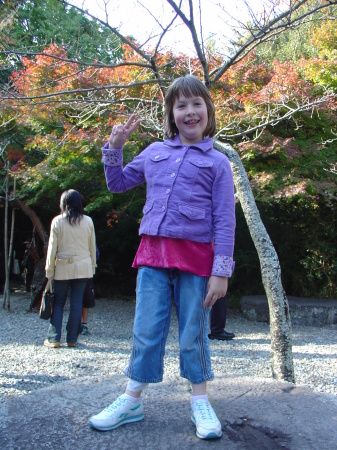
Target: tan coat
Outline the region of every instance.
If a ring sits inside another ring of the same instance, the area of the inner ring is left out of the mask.
[[[96,260],[96,247],[94,226],[92,220],[89,216],[84,215],[80,222],[75,225],[70,225],[64,214],[54,217],[51,227],[46,263],[46,277],[50,278],[53,277],[57,280],[64,280],[84,278],[92,278],[95,272]]]

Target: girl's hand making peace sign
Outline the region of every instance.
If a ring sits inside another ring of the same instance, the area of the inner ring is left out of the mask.
[[[118,148],[122,147],[131,134],[139,125],[141,121],[140,119],[136,119],[137,116],[134,114],[132,114],[124,126],[123,124],[114,125],[112,132],[109,138],[109,149]]]

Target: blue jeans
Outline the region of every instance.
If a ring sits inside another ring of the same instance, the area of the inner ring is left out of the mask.
[[[47,337],[50,342],[60,342],[63,317],[63,311],[66,301],[69,288],[71,289],[70,294],[70,309],[69,316],[66,328],[67,330],[66,341],[69,343],[76,343],[78,335],[80,331],[81,323],[82,307],[84,290],[88,279],[74,279],[70,280],[54,280],[54,287],[55,299],[52,316],[50,320],[50,325],[48,330]]]
[[[146,383],[154,383],[162,381],[166,340],[168,336],[172,307],[174,301],[179,327],[180,363],[180,375],[195,385],[214,378],[211,367],[208,331],[209,309],[202,307],[206,295],[208,278],[202,277],[175,269],[163,269],[143,266],[139,268],[137,280],[137,299],[134,326],[133,347],[128,366],[125,371],[126,375],[133,380]]]

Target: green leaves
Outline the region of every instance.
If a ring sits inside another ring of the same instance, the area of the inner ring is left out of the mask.
[[[81,60],[87,62],[96,60],[102,63],[108,64],[116,60],[117,57],[121,57],[122,53],[118,40],[112,36],[106,29],[102,29],[97,22],[90,20],[80,13],[74,8],[67,9],[63,3],[56,0],[31,0],[26,2],[22,2],[17,10],[16,19],[12,26],[11,33],[13,43],[19,42],[22,50],[26,49],[41,52],[49,44],[57,44],[61,45],[66,49],[68,58]]]

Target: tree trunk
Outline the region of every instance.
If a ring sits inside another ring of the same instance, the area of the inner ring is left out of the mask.
[[[19,207],[30,219],[32,223],[43,243],[44,252],[44,256],[43,260],[45,261],[48,245],[48,235],[42,223],[39,218],[33,210],[19,199],[15,199],[15,178],[14,182],[13,198],[11,202],[12,210],[11,237],[10,235],[10,247],[8,251],[8,218],[9,198],[8,173],[7,175],[5,189],[6,189],[5,196],[5,213],[4,236],[5,262],[6,279],[3,297],[3,308],[5,308],[7,303],[8,310],[10,310],[10,285],[9,280],[12,261],[11,257],[12,253],[14,230],[15,207]]]
[[[48,245],[48,234],[45,229],[40,219],[34,211],[28,206],[25,203],[18,199],[13,199],[10,204],[13,208],[16,207],[20,208],[30,219],[42,242],[43,242],[44,250],[44,255],[46,256]]]
[[[19,199],[15,199],[13,202],[13,206],[16,206],[20,208],[30,219],[40,238],[43,243],[44,247],[44,255],[46,256],[47,252],[48,242],[48,234],[45,229],[40,219],[37,215],[32,209]]]
[[[4,254],[5,260],[5,286],[3,296],[3,308],[6,309],[6,301],[8,304],[8,310],[10,310],[10,287],[9,283],[10,271],[9,261],[8,248],[8,218],[9,196],[9,177],[8,173],[9,165],[7,162],[7,167],[5,183],[5,206],[4,229],[4,248],[5,256]]]
[[[246,172],[238,154],[229,144],[225,144],[215,141],[214,147],[226,155],[230,161],[233,173],[236,188],[249,230],[259,256],[263,284],[267,296],[269,307],[271,339],[271,354],[272,374],[275,379],[291,382],[295,382],[292,351],[292,339],[291,322],[288,301],[281,280],[281,269],[277,254],[260,217]]]
[[[8,290],[7,288],[8,295],[7,299],[8,305],[8,310],[10,310],[10,288],[9,279],[11,272],[12,265],[13,245],[14,235],[15,215],[15,210],[16,209],[12,208],[11,221],[10,240],[9,244],[8,257]],[[15,198],[16,192],[16,180],[14,176],[13,191],[12,197]],[[9,197],[9,193],[7,192],[8,197]]]

